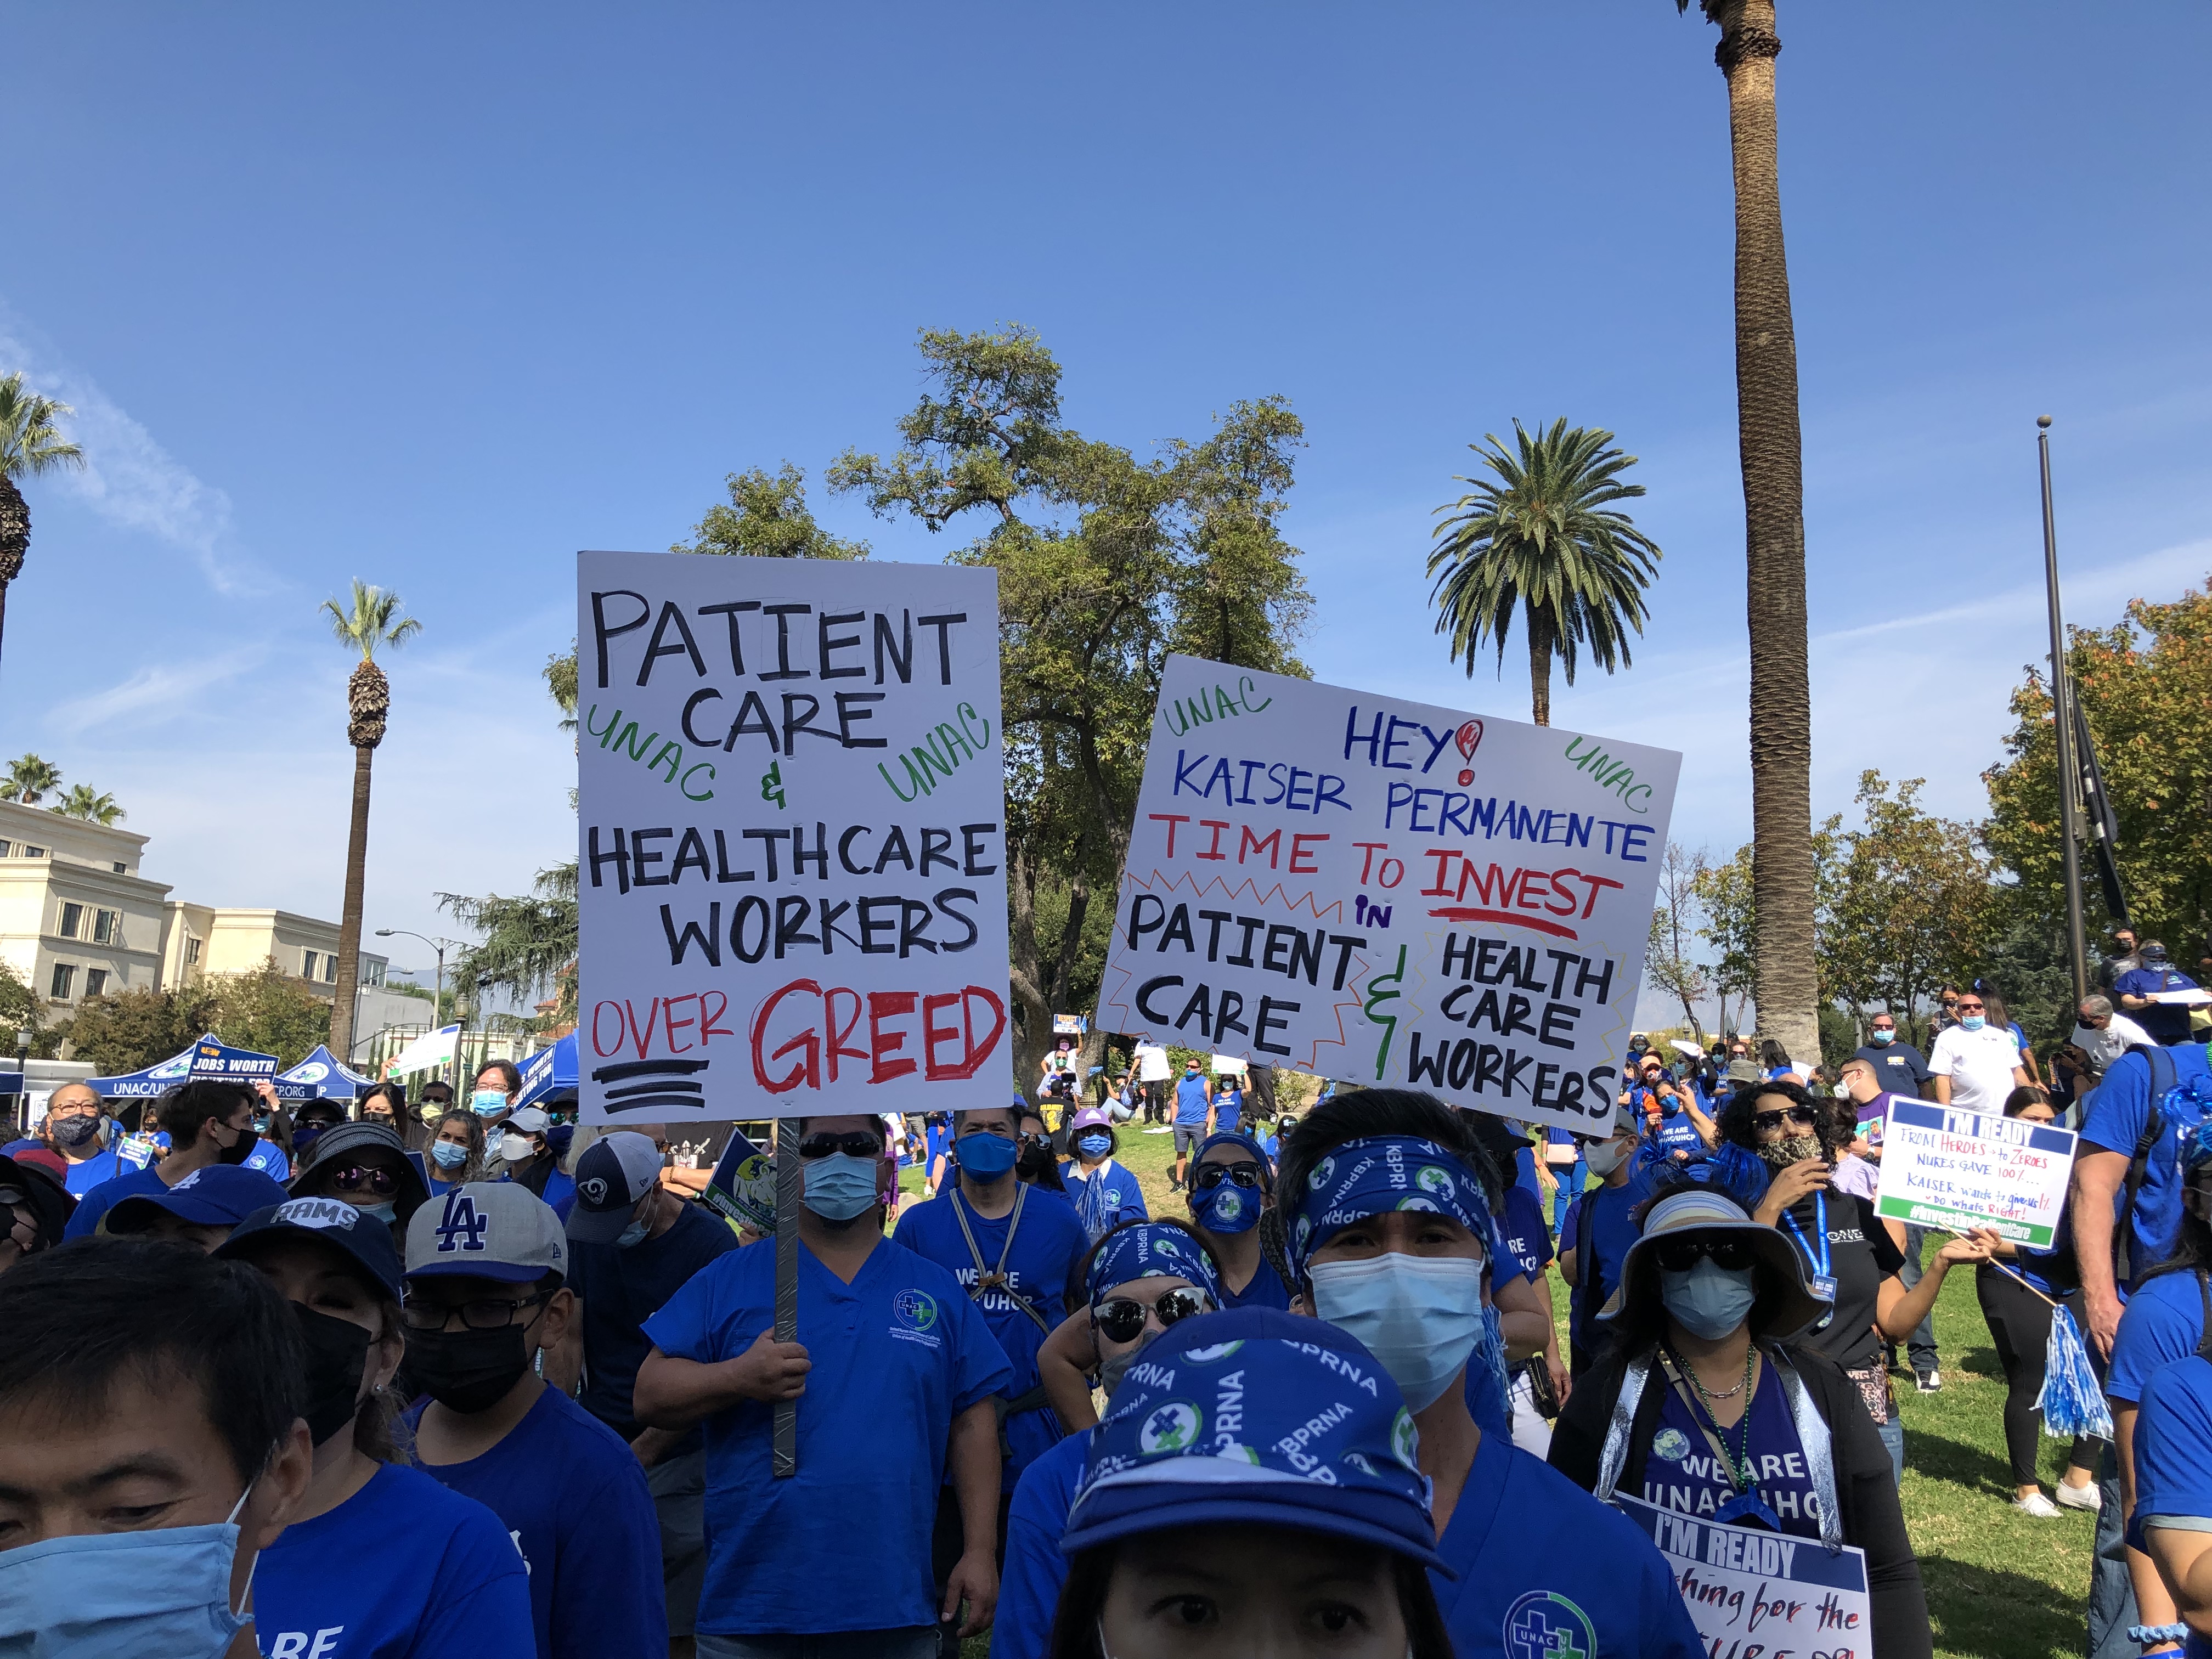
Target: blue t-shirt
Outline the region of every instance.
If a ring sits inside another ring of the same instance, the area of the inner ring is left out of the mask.
[[[1506,1191],[1503,1215],[1498,1222],[1506,1252],[1520,1267],[1521,1275],[1534,1281],[1553,1258],[1553,1246],[1539,1197],[1517,1184]]]
[[[2212,1519],[2212,1364],[2193,1357],[2165,1369],[2149,1385],[2142,1399],[2133,1439],[2136,1501],[2126,1540],[2137,1550],[2144,1548],[2145,1518],[2158,1516]],[[2186,1659],[2212,1659],[2212,1643],[2192,1630],[2186,1639]]]
[[[1594,1352],[1595,1334],[1589,1325],[1620,1282],[1627,1252],[1640,1234],[1630,1213],[1644,1194],[1645,1182],[1640,1178],[1633,1178],[1620,1186],[1593,1188],[1571,1207],[1559,1236],[1559,1255],[1577,1253],[1576,1270],[1589,1288],[1578,1291],[1570,1281],[1570,1334],[1573,1344]]]
[[[271,1141],[261,1139],[245,1160],[245,1166],[262,1170],[281,1183],[289,1181],[291,1172],[290,1162],[282,1147]]]
[[[1176,1085],[1176,1124],[1180,1127],[1203,1128],[1209,1104],[1206,1081],[1203,1077],[1187,1074]]]
[[[1661,1119],[1653,1137],[1662,1150],[1670,1158],[1678,1153],[1686,1156],[1694,1155],[1705,1150],[1705,1141],[1685,1106],[1674,1097],[1661,1097]]]
[[[1149,1219],[1148,1207],[1140,1186],[1134,1175],[1109,1158],[1093,1175],[1086,1176],[1077,1163],[1064,1164],[1061,1173],[1068,1198],[1092,1243],[1121,1223],[1133,1219]]]
[[[2147,1007],[2124,1011],[2154,1040],[2163,1045],[2184,1044],[2190,1037],[2190,1009],[2183,1006],[2154,1003]],[[2196,988],[2196,981],[2170,967],[2160,969],[2140,967],[2118,977],[2113,987],[2113,996],[2148,997],[2157,993]]]
[[[1437,1551],[1457,1577],[1430,1576],[1455,1653],[1523,1659],[1706,1659],[1706,1647],[1689,1616],[1665,1559],[1638,1526],[1498,1434],[1486,1433]]]
[[[65,1173],[64,1184],[70,1194],[81,1198],[94,1188],[123,1173],[114,1150],[109,1147],[81,1162],[70,1164]]]
[[[2181,1216],[2178,1139],[2181,1114],[2161,1104],[2162,1130],[2148,1158],[2131,1217],[2130,1279],[2121,1288],[2130,1291],[2148,1268],[2171,1256],[2178,1237]],[[2147,1121],[2150,1089],[2149,1060],[2143,1054],[2124,1054],[2109,1066],[2101,1084],[2089,1101],[2087,1116],[2081,1132],[2085,1147],[2113,1152],[2131,1159]],[[2168,1049],[2179,1083],[2210,1075],[2204,1044],[2185,1044]],[[2115,1190],[2115,1216],[2118,1220],[2126,1199],[2124,1183]]]
[[[939,1123],[933,1118],[927,1122],[925,1133],[927,1161],[926,1171],[934,1171],[939,1168],[939,1160],[948,1152],[953,1139],[950,1122]]]
[[[351,1498],[324,1516],[292,1524],[260,1555],[252,1581],[256,1637],[264,1659],[531,1659],[538,1652],[532,1626],[528,1570],[514,1540],[493,1511],[410,1468],[386,1464]]]
[[[1242,1091],[1231,1084],[1217,1090],[1213,1103],[1217,1111],[1216,1133],[1226,1133],[1237,1130],[1239,1126],[1243,1097]]]
[[[658,1522],[643,1468],[620,1439],[556,1389],[546,1388],[520,1423],[486,1454],[459,1463],[416,1466],[447,1487],[486,1505],[504,1522],[526,1564],[529,1601],[538,1659],[665,1659],[668,1639]],[[410,1429],[417,1425],[428,1402],[424,1400],[406,1413]]]
[[[1251,1279],[1240,1291],[1231,1290],[1224,1279],[1221,1284],[1223,1309],[1259,1307],[1289,1311],[1292,1292],[1276,1269],[1268,1262],[1263,1251]]]
[[[953,1417],[1004,1388],[1012,1370],[979,1310],[950,1272],[889,1241],[874,1248],[849,1286],[800,1247],[797,1337],[813,1364],[797,1414],[797,1474],[786,1480],[772,1476],[772,1405],[744,1401],[706,1419],[708,1565],[696,1620],[700,1632],[719,1635],[798,1634],[907,1628],[937,1622],[930,1549]],[[717,1258],[647,1322],[646,1334],[665,1353],[708,1364],[740,1356],[775,1319],[775,1251],[756,1246]]]
[[[1756,1492],[1774,1511],[1785,1534],[1813,1538],[1820,1535],[1819,1504],[1800,1437],[1791,1419],[1781,1382],[1771,1364],[1764,1364],[1747,1414],[1749,1430],[1747,1449],[1742,1421],[1721,1431],[1698,1407],[1695,1411],[1656,1369],[1649,1384],[1661,1391],[1661,1412],[1644,1467],[1643,1498],[1660,1508],[1709,1518],[1735,1495],[1736,1490],[1703,1430],[1712,1428],[1733,1456],[1748,1451]]]
[[[143,1194],[167,1193],[169,1185],[158,1174],[158,1166],[150,1165],[118,1176],[90,1189],[82,1195],[64,1231],[64,1241],[94,1236],[108,1210],[119,1200]]]
[[[2140,1284],[2127,1300],[2114,1340],[2105,1390],[2110,1399],[2124,1404],[2139,1401],[2152,1376],[2165,1366],[2195,1353],[2204,1335],[2203,1301],[2196,1273],[2186,1270],[2162,1273]]]
[[[703,1206],[687,1203],[667,1231],[623,1250],[611,1243],[571,1243],[568,1285],[581,1300],[586,1380],[580,1404],[626,1441],[635,1439],[641,1426],[634,1420],[632,1397],[636,1374],[651,1346],[641,1327],[691,1278],[719,1256],[739,1247],[732,1231]],[[696,1449],[703,1441],[694,1429],[671,1455]]]
[[[1059,1547],[1089,1449],[1090,1433],[1086,1431],[1067,1437],[1035,1461],[1021,1477],[1011,1498],[998,1607],[989,1647],[990,1659],[1045,1659],[1060,1595],[1069,1570],[1069,1559]]]
[[[988,1220],[975,1212],[955,1182],[934,1199],[906,1208],[894,1231],[896,1243],[950,1271],[964,1286],[977,1282],[978,1268],[959,1222],[963,1212],[987,1274],[997,1273],[1003,1255],[1006,1288],[986,1291],[975,1304],[1012,1370],[1003,1392],[1010,1400],[1036,1388],[1040,1381],[1036,1356],[1046,1337],[1066,1317],[1065,1294],[1071,1273],[1091,1242],[1071,1205],[1042,1189],[1029,1188],[1009,1252],[1006,1245],[1014,1213]],[[1030,1462],[1062,1438],[1062,1427],[1048,1406],[1009,1416],[1004,1429],[1012,1455],[1005,1476],[1008,1487]],[[1042,1327],[1013,1298],[1018,1297],[1043,1316]]]

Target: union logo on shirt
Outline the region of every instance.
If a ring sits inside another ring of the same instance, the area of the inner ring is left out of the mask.
[[[1510,1605],[1502,1624],[1503,1644],[1510,1659],[1595,1659],[1598,1647],[1594,1628],[1586,1613],[1569,1598],[1549,1590],[1537,1589],[1524,1593]]]
[[[907,1289],[896,1293],[891,1304],[896,1323],[888,1329],[890,1336],[940,1350],[944,1340],[936,1329],[941,1316],[939,1306],[933,1297],[917,1289]]]

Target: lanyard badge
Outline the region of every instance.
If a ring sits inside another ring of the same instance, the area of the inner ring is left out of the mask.
[[[1785,1212],[1783,1218],[1806,1257],[1809,1268],[1808,1288],[1815,1299],[1827,1304],[1827,1310],[1813,1328],[1824,1330],[1833,1317],[1837,1284],[1832,1271],[1831,1245],[1826,1222],[1825,1193],[1815,1193],[1815,1224],[1818,1243],[1817,1252],[1794,1216]]]

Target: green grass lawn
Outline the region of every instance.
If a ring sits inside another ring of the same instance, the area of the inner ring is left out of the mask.
[[[1906,1435],[1906,1468],[1901,1494],[1905,1518],[1920,1560],[1939,1659],[2034,1659],[2085,1652],[2087,1595],[2095,1516],[2072,1510],[2049,1522],[2028,1518],[2010,1507],[2011,1485],[2002,1431],[2002,1377],[1974,1292],[1971,1270],[1950,1274],[1937,1303],[1935,1322],[1945,1387],[1937,1395],[1921,1395],[1902,1377],[1899,1400]],[[1188,1217],[1182,1200],[1168,1194],[1171,1136],[1136,1133],[1124,1127],[1120,1161],[1139,1176],[1154,1216]],[[2046,1492],[2055,1486],[2067,1447],[2045,1437],[2042,1468]],[[963,1659],[986,1659],[988,1641],[969,1643]],[[1565,1310],[1565,1288],[1553,1273],[1553,1304]]]

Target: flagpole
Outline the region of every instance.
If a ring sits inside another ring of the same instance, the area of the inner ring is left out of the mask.
[[[2045,414],[2037,419],[2051,649],[2051,677],[2069,963],[2075,1000],[2078,1004],[2087,994],[2087,952],[2081,895],[2076,801],[2079,777],[2074,750],[2071,710],[2072,693],[2067,669],[2057,556],[2048,434],[2052,417]]]

